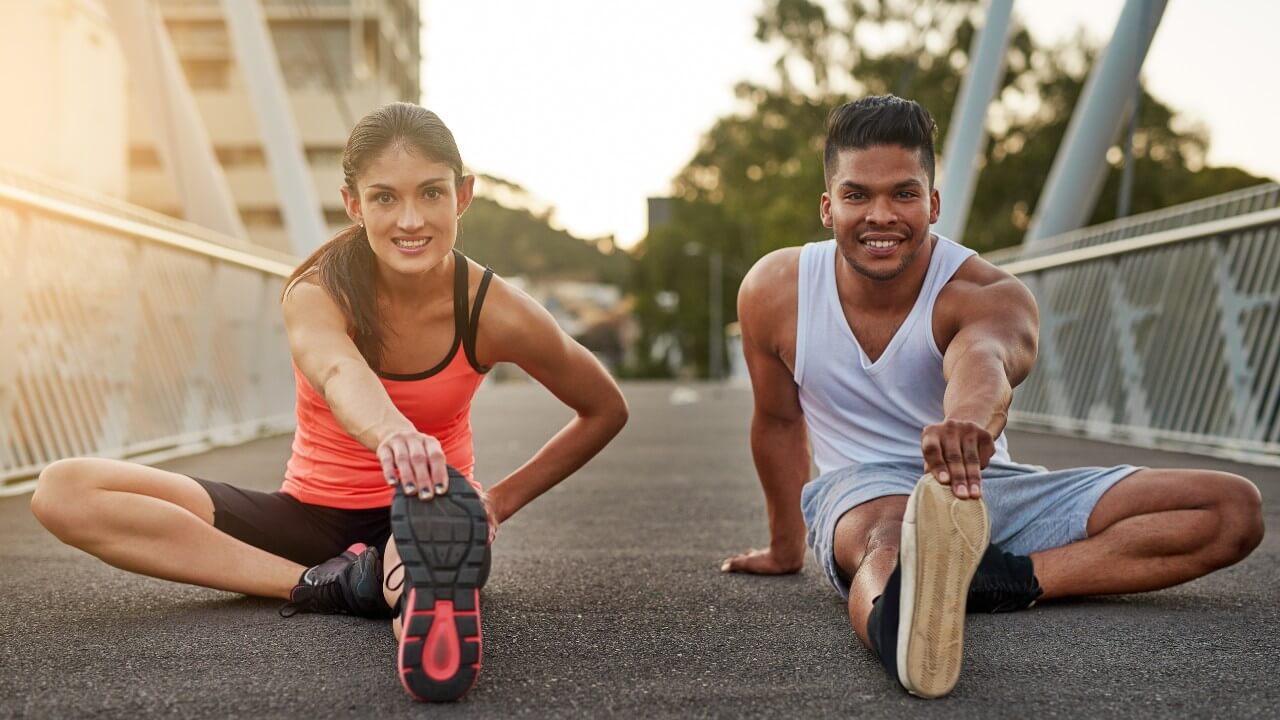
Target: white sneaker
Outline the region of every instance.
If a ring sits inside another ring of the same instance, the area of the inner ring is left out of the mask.
[[[958,681],[962,661],[965,612],[969,585],[989,543],[990,523],[983,499],[958,499],[949,486],[942,485],[929,473],[919,480],[909,500],[903,519],[900,560],[902,586],[897,647],[897,668],[900,682],[911,693],[924,698],[936,698],[949,694]]]

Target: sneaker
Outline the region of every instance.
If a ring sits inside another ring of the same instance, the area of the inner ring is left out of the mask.
[[[364,617],[384,619],[391,617],[391,611],[382,592],[382,563],[378,549],[358,542],[336,557],[306,570],[290,594],[290,600],[279,610],[281,617],[290,617],[298,613],[348,614]]]
[[[924,698],[936,698],[949,694],[958,680],[962,661],[965,611],[969,585],[989,543],[990,524],[985,505],[981,499],[958,499],[950,488],[926,474],[919,481],[908,502],[903,521],[899,566],[901,570],[901,597],[896,652],[896,667],[901,684],[911,693]]]
[[[1001,551],[996,545],[990,545],[984,554],[970,585],[967,600],[967,613],[996,613],[1011,612],[1032,607],[1043,592],[1035,576],[1031,557]]]
[[[459,472],[449,468],[449,492],[426,502],[397,490],[391,506],[391,527],[404,569],[404,590],[400,600],[402,629],[398,655],[398,671],[405,690],[417,700],[433,702],[452,701],[464,696],[475,684],[480,670],[482,642],[478,592],[486,578],[489,552],[487,515],[477,492]]]
[[[901,565],[899,564],[893,571],[882,594],[874,600],[867,624],[868,634],[873,652],[881,662],[891,678],[900,683],[897,667],[897,643],[901,601]]]

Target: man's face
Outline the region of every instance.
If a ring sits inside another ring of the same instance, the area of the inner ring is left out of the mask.
[[[940,198],[936,189],[931,189],[927,172],[920,161],[919,153],[893,144],[859,149],[840,150],[830,176],[828,191],[822,194],[820,210],[824,226],[833,229],[840,253],[858,273],[873,280],[888,281],[898,276],[908,267],[930,235],[928,226],[937,221],[940,209]]]

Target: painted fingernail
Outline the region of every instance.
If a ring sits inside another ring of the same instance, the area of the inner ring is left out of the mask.
[[[436,487],[436,492],[439,493],[445,493],[447,488],[444,484],[438,484]]]
[[[389,485],[396,485],[396,477],[392,474],[387,474],[386,478]]]
[[[411,493],[415,492],[415,486],[411,483],[405,485],[405,492],[407,493]]]
[[[424,490],[418,494],[420,499],[425,500],[429,499],[433,496],[431,494],[428,490]]]

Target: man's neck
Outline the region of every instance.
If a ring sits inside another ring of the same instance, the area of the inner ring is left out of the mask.
[[[875,313],[896,314],[910,310],[918,299],[939,237],[931,233],[903,273],[887,280],[877,280],[866,276],[856,270],[837,249],[836,256],[836,270],[837,288],[842,304],[852,308]]]

